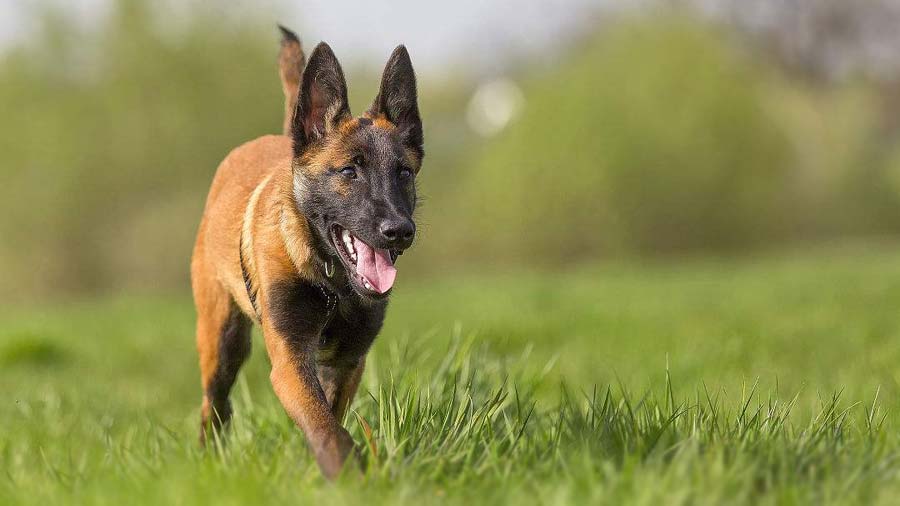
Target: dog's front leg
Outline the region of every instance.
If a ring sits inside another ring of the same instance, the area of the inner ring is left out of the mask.
[[[279,350],[272,359],[272,367],[270,378],[275,392],[288,414],[303,431],[323,473],[327,478],[332,479],[338,475],[348,454],[352,451],[354,444],[349,434],[334,416],[318,378],[313,354],[309,353],[294,354],[287,350]]]
[[[340,473],[345,460],[354,447],[353,440],[334,415],[318,378],[315,354],[326,317],[326,301],[319,301],[316,297],[322,293],[315,289],[309,289],[300,282],[288,288],[280,287],[272,291],[268,303],[268,317],[263,320],[263,331],[272,366],[270,377],[275,392],[289,416],[302,429],[324,475],[331,480]]]

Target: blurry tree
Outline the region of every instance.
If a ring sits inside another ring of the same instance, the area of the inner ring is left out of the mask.
[[[741,30],[784,66],[813,79],[824,80],[840,80],[862,74],[878,79],[894,80],[900,75],[900,3],[895,0],[715,0],[687,0],[687,2]]]
[[[196,0],[178,3],[165,11],[149,0],[117,0],[87,33],[79,30],[52,4],[36,7],[37,31],[22,45],[0,53],[0,177],[0,237],[0,277],[11,300],[43,296],[60,296],[116,290],[176,290],[187,295],[189,258],[207,189],[217,165],[232,148],[263,134],[280,132],[283,105],[276,67],[278,34],[272,17],[234,5],[224,11]],[[455,176],[440,166],[453,166],[471,138],[460,111],[466,100],[464,78],[437,83],[421,75],[421,98],[428,138],[428,163],[422,178],[425,197],[429,188],[449,188]],[[378,75],[345,67],[351,87],[351,100],[357,113],[369,105],[377,90]]]
[[[897,33],[889,30],[897,10],[888,0],[800,2],[726,0],[704,4],[704,11],[731,22],[713,24],[669,10],[605,18],[606,24],[559,56],[552,67],[523,67],[519,72],[524,98],[522,113],[495,137],[479,145],[462,116],[472,86],[461,72],[447,78],[419,75],[428,153],[421,180],[420,244],[403,259],[404,269],[438,271],[492,263],[559,264],[612,254],[743,250],[797,239],[900,232],[900,93],[898,69]],[[117,290],[188,290],[188,259],[206,191],[216,166],[230,149],[251,138],[280,130],[281,99],[275,66],[277,35],[269,19],[231,9],[227,15],[196,1],[179,3],[181,15],[176,20],[146,0],[118,0],[96,29],[84,34],[51,7],[40,13],[41,26],[33,39],[0,55],[0,214],[0,277],[10,298]],[[350,78],[354,111],[363,109],[374,95],[377,76],[367,74],[361,81]]]
[[[852,114],[849,123],[842,117],[821,117],[820,121],[853,125],[853,118],[861,114],[870,117],[862,132],[850,132],[829,141],[816,137],[815,126],[805,134],[806,152],[818,143],[821,151],[831,154],[836,148],[832,143],[850,143],[857,152],[853,167],[845,166],[843,170],[852,176],[843,180],[843,192],[830,205],[846,207],[831,225],[860,232],[881,230],[888,224],[895,229],[900,225],[900,210],[896,188],[891,184],[896,146],[900,141],[900,10],[900,3],[895,0],[760,0],[751,2],[736,0],[714,2],[687,0],[739,32],[764,56],[768,56],[791,75],[798,76],[810,85],[807,95],[828,94],[842,96],[848,88],[854,96],[865,95],[864,106]],[[821,107],[828,109],[829,100],[819,101]]]
[[[224,17],[213,23],[202,17],[186,16],[184,29],[178,33],[163,31],[149,0],[117,1],[97,31],[80,33],[51,8],[39,18],[43,24],[34,40],[3,55],[0,64],[0,99],[5,113],[0,118],[0,172],[3,176],[0,257],[0,276],[16,290],[6,290],[7,294],[51,293],[132,287],[150,289],[186,285],[187,261],[205,189],[217,164],[233,146],[257,135],[278,130],[280,91],[273,65],[277,37],[270,26],[257,27],[249,16],[239,21]]]
[[[789,223],[785,215],[785,188],[790,165],[787,139],[763,107],[760,77],[752,63],[725,45],[719,35],[690,21],[656,19],[623,24],[595,39],[573,57],[526,88],[525,114],[490,146],[466,178],[467,188],[462,199],[472,225],[464,251],[492,251],[503,257],[543,263],[594,256],[612,251],[670,252],[704,249],[734,249],[782,236]]]

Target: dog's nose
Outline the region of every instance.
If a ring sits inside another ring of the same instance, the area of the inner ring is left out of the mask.
[[[379,232],[384,239],[390,243],[392,247],[404,249],[410,246],[414,238],[416,229],[414,223],[410,220],[403,217],[398,219],[390,219],[382,221],[379,227]]]

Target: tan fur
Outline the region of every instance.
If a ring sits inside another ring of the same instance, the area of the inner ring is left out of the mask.
[[[259,320],[247,292],[241,269],[239,247],[257,295],[257,308],[267,308],[268,287],[277,282],[297,275],[314,282],[321,280],[322,273],[313,260],[310,229],[293,203],[293,176],[291,142],[286,136],[265,136],[238,147],[222,162],[213,181],[196,242],[192,262],[193,291],[198,311],[197,340],[204,391],[208,390],[219,362],[221,333],[232,303],[255,322]],[[276,394],[293,420],[303,429],[326,476],[336,476],[353,443],[339,422],[358,385],[358,374],[337,376],[321,386],[332,394],[323,398],[315,381],[297,373],[305,361],[293,355],[285,344],[290,336],[283,336],[264,316],[261,321],[266,346],[272,365],[270,377]],[[214,414],[208,407],[216,401],[204,395],[201,440]]]
[[[373,126],[390,132],[396,129],[396,125],[382,115],[378,115],[374,116],[368,112],[363,116],[370,119],[373,121]],[[406,148],[405,151],[407,162],[412,170],[417,174],[418,174],[422,161],[417,153],[412,148]]]
[[[286,39],[281,42],[281,48],[279,54],[279,72],[285,99],[285,106],[283,125],[283,134],[289,136],[291,132],[292,119],[293,113],[296,107],[298,92],[302,74],[306,61],[305,55],[300,42]]]
[[[393,130],[396,126],[382,115],[380,115],[373,118],[373,124],[376,128],[380,128],[389,131]]]
[[[283,136],[265,136],[245,144],[232,151],[220,165],[214,178],[198,233],[192,263],[195,296],[204,299],[209,286],[199,280],[212,282],[232,297],[245,313],[253,313],[246,291],[240,267],[239,253],[241,230],[246,229],[251,232],[255,243],[272,243],[272,225],[279,225],[277,220],[271,224],[273,203],[269,201],[274,189],[284,177],[272,178],[275,174],[286,171],[289,175],[292,152],[290,138]],[[251,194],[265,181],[260,190],[259,201],[249,216],[249,224],[244,220]],[[259,254],[255,254],[246,261],[256,263]],[[262,262],[257,271],[271,268]]]
[[[208,430],[216,430],[227,422],[232,412],[227,398],[237,372],[249,352],[250,321],[260,324],[271,365],[270,379],[275,392],[291,419],[302,429],[326,478],[336,477],[354,444],[341,422],[359,386],[366,359],[355,356],[346,361],[329,360],[327,348],[296,346],[296,337],[279,334],[287,327],[275,324],[267,314],[280,283],[296,282],[297,277],[321,288],[325,274],[313,249],[314,239],[308,220],[301,215],[296,202],[302,202],[306,182],[321,178],[325,171],[354,163],[349,140],[361,123],[346,110],[331,103],[323,112],[326,138],[305,147],[301,157],[295,160],[290,136],[305,59],[301,46],[293,34],[283,28],[284,38],[279,56],[279,70],[285,97],[284,135],[267,135],[237,147],[222,162],[215,173],[198,232],[191,264],[192,288],[198,313],[197,338],[203,393],[201,409],[201,441],[206,441]],[[406,149],[407,164],[417,173],[421,162],[417,150]],[[381,115],[371,118],[373,126],[392,132],[397,127]],[[340,178],[332,178],[331,191],[347,195],[349,188]],[[314,94],[311,99],[313,109],[324,107],[324,102]]]

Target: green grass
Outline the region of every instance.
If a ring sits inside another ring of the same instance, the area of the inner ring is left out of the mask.
[[[120,297],[40,309],[1,311],[0,328],[0,504],[161,504],[326,503],[330,504],[465,503],[747,504],[770,503],[893,504],[900,495],[900,418],[897,414],[900,364],[900,250],[894,246],[799,252],[743,261],[696,261],[674,264],[584,266],[564,273],[499,273],[400,281],[386,328],[375,345],[359,396],[346,423],[357,441],[367,470],[350,472],[334,485],[322,481],[298,430],[292,426],[269,388],[267,362],[258,335],[255,352],[234,391],[236,418],[225,445],[218,451],[200,452],[195,443],[200,392],[192,334],[193,312],[188,297]]]

